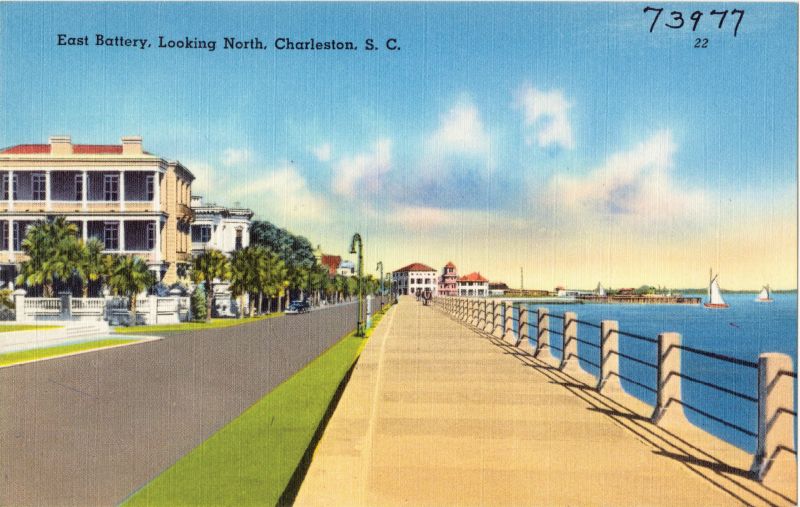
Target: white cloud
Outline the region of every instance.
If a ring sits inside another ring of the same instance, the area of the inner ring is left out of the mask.
[[[351,157],[344,157],[337,161],[334,168],[334,178],[332,182],[333,191],[340,195],[351,197],[355,196],[357,190],[368,193],[373,193],[379,189],[384,175],[391,170],[392,162],[392,141],[384,138],[377,141],[371,151],[363,152]]]
[[[572,105],[565,97],[561,90],[541,91],[527,84],[521,90],[518,97],[517,104],[523,109],[525,126],[531,127],[532,133],[526,140],[527,144],[536,144],[542,148],[553,146],[569,149],[575,148],[571,125],[568,116],[568,112]]]
[[[490,138],[485,129],[476,106],[469,99],[463,98],[455,106],[441,116],[439,127],[433,134],[431,138],[432,143],[431,148],[439,152],[452,153],[483,154],[488,152],[490,148]]]
[[[257,213],[261,213],[266,219],[284,224],[295,222],[299,220],[326,221],[330,216],[328,203],[324,196],[314,192],[309,188],[305,179],[295,167],[289,166],[283,166],[268,172],[259,178],[250,180],[245,184],[231,191],[229,195],[243,200],[249,203]]]
[[[435,229],[445,229],[463,231],[470,229],[482,230],[503,228],[520,229],[530,227],[530,222],[515,216],[509,216],[505,214],[482,210],[459,208],[448,209],[429,206],[400,206],[396,207],[385,215],[390,223],[399,225],[410,231],[417,231]],[[375,209],[374,214],[380,213]]]
[[[243,149],[228,148],[223,151],[221,162],[225,167],[229,167],[242,164],[248,162],[251,158],[251,154],[249,150]]]
[[[680,187],[673,179],[672,172],[674,166],[673,159],[676,146],[669,131],[661,131],[631,149],[612,154],[603,165],[582,176],[558,175],[549,182],[547,189],[548,198],[553,206],[557,206],[559,210],[586,211],[596,216],[631,216],[641,218],[651,223],[678,217],[690,218],[698,216],[707,208],[708,199],[702,191]]]
[[[331,160],[332,152],[332,148],[330,143],[325,142],[325,143],[311,149],[312,152],[317,159],[322,162],[327,162]]]

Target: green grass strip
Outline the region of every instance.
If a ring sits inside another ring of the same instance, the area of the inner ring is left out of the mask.
[[[232,505],[275,505],[281,497],[311,442],[341,382],[366,344],[366,339],[357,338],[351,333],[268,394],[125,501],[124,506]],[[367,331],[367,338],[382,317],[382,312],[373,318],[373,328]]]
[[[103,340],[91,341],[65,345],[27,350],[0,354],[0,366],[5,366],[47,358],[60,356],[68,354],[136,342],[139,340],[131,339],[105,339]]]
[[[205,322],[187,322],[175,324],[148,325],[124,327],[122,326],[114,328],[116,333],[121,334],[149,334],[163,332],[179,332],[210,329],[225,328],[251,323],[283,315],[280,311],[252,318],[216,318],[207,323]]]
[[[36,330],[40,330],[57,329],[63,326],[51,325],[23,324],[13,324],[11,325],[0,325],[0,333],[21,331]]]

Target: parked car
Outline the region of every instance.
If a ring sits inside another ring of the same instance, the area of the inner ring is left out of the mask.
[[[285,312],[287,314],[295,314],[306,313],[310,311],[311,305],[306,301],[292,301],[286,309]]]

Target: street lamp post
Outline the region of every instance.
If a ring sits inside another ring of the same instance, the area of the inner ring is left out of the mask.
[[[377,268],[380,272],[380,284],[381,298],[381,302],[383,302],[384,292],[384,279],[383,264],[381,260],[377,263],[376,270]]]
[[[365,333],[363,322],[363,245],[361,237],[359,233],[355,233],[351,241],[351,246],[350,253],[353,254],[358,253],[358,264],[357,268],[358,274],[358,314],[356,336],[363,337]],[[358,250],[356,250],[356,242],[358,245]]]

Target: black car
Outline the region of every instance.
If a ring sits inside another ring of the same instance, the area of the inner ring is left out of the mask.
[[[293,314],[306,313],[310,311],[311,307],[310,303],[307,301],[292,301],[286,309],[285,312],[287,314]]]

